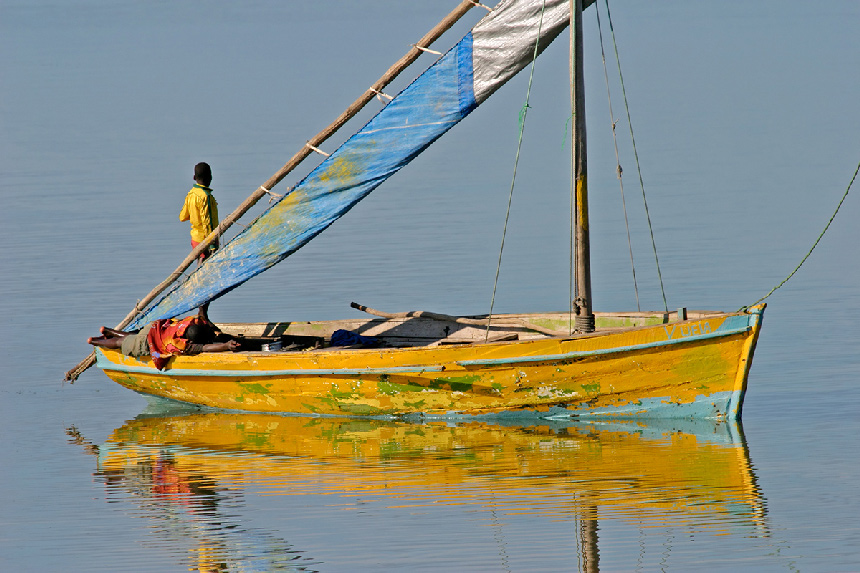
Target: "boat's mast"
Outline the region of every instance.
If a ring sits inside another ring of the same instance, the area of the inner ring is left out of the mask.
[[[585,106],[583,71],[582,6],[582,0],[570,0],[571,17],[570,36],[571,106],[573,115],[572,144],[572,174],[575,185],[575,202],[574,225],[575,251],[574,255],[575,270],[576,295],[573,302],[575,313],[575,329],[582,332],[592,332],[596,328],[592,308],[590,264],[590,250],[588,217],[586,139]]]

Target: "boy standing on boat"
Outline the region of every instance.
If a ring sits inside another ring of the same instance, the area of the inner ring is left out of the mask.
[[[195,185],[189,191],[186,196],[185,201],[179,216],[180,221],[190,221],[191,225],[190,232],[192,249],[202,242],[219,224],[218,216],[217,203],[209,187],[212,179],[211,168],[207,163],[202,162],[195,165],[194,172]],[[219,246],[215,240],[209,247],[201,253],[198,262],[202,262]]]

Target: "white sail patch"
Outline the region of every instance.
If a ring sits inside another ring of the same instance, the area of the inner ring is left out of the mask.
[[[538,45],[539,54],[568,26],[570,18],[570,0],[548,0],[544,3],[532,1],[514,0],[503,0],[473,28],[473,75],[475,100],[479,104],[528,64],[534,56],[535,44],[539,29],[541,38]]]

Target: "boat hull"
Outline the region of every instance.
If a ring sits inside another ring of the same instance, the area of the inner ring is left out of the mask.
[[[149,358],[139,359],[123,356],[118,351],[99,349],[96,363],[116,382],[139,393],[206,407],[241,411],[327,415],[464,418],[483,417],[674,418],[739,419],[749,372],[764,309],[764,305],[737,313],[704,315],[696,319],[622,329],[608,329],[588,335],[499,342],[370,349],[325,349],[300,352],[267,352],[211,353],[173,358],[165,370],[157,371]]]

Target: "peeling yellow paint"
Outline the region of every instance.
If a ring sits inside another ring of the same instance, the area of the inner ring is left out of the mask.
[[[758,321],[751,330],[716,338],[695,338],[703,333],[715,333],[730,315],[712,315],[676,325],[655,325],[574,338],[545,338],[508,343],[361,350],[322,350],[275,353],[222,353],[175,357],[167,371],[130,374],[105,368],[106,373],[119,383],[136,391],[212,407],[252,409],[256,411],[335,414],[347,411],[394,415],[449,412],[491,413],[510,409],[561,407],[570,408],[609,408],[641,404],[654,398],[676,404],[689,404],[716,394],[744,391],[749,361],[759,327]],[[582,352],[582,357],[493,365],[494,360],[562,355]],[[103,355],[114,364],[134,366],[148,364],[108,350]],[[288,371],[292,373],[261,376],[262,371]],[[217,376],[213,373],[226,370],[242,375]],[[667,340],[678,341],[670,346],[651,346]],[[182,375],[187,370],[214,375]],[[470,365],[468,361],[489,361],[484,365]]]

